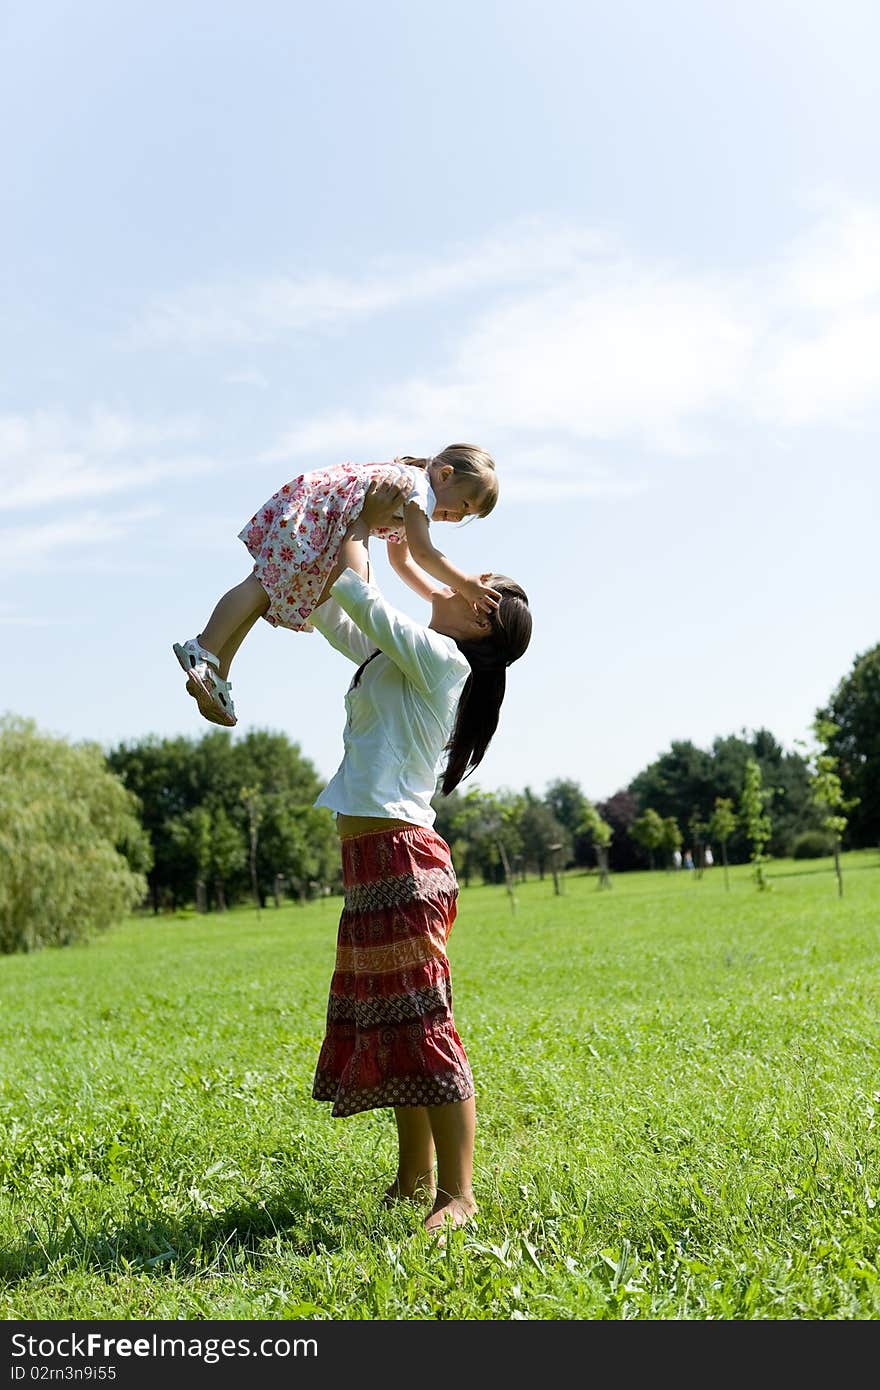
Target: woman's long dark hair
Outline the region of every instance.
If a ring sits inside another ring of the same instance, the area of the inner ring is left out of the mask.
[[[499,607],[492,612],[490,632],[480,639],[456,639],[457,645],[470,664],[471,670],[459,701],[452,735],[446,747],[448,756],[441,785],[442,795],[447,795],[479,765],[497,728],[506,688],[506,668],[526,651],[531,637],[532,620],[527,597],[521,586],[507,576],[493,575],[489,582],[502,596]]]

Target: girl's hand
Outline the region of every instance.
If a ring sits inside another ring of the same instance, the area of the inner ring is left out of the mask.
[[[486,582],[491,578],[491,572],[483,575],[467,577],[463,583],[458,586],[458,592],[478,611],[491,613],[499,607],[502,595]]]
[[[380,528],[392,528],[400,524],[400,511],[404,490],[401,486],[388,480],[379,482],[374,480],[368,487],[359,519],[370,531]]]

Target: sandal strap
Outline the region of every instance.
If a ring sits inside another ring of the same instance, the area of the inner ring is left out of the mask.
[[[199,658],[205,661],[219,671],[220,662],[217,656],[203,647],[197,637],[192,640]]]

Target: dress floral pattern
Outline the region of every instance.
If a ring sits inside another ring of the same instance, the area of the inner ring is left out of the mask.
[[[426,469],[395,461],[363,464],[346,463],[303,473],[289,481],[257,511],[238,535],[254,559],[254,573],[270,597],[270,605],[264,617],[269,624],[307,633],[313,630],[309,620],[336,560],[347,529],[362,509],[366,491],[372,481],[392,480],[410,488],[410,495],[425,496]],[[406,538],[403,520],[395,528],[374,528],[371,535],[400,542]]]

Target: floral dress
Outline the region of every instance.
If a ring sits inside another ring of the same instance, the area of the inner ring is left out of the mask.
[[[314,630],[309,620],[336,562],[347,529],[360,513],[370,482],[389,479],[409,489],[403,501],[416,500],[430,520],[433,499],[426,468],[394,461],[363,464],[346,463],[304,473],[290,480],[263,505],[238,534],[255,561],[253,571],[271,599],[265,618],[269,624],[307,632]],[[396,541],[406,540],[402,511],[400,524],[392,528],[373,528],[372,535]]]

